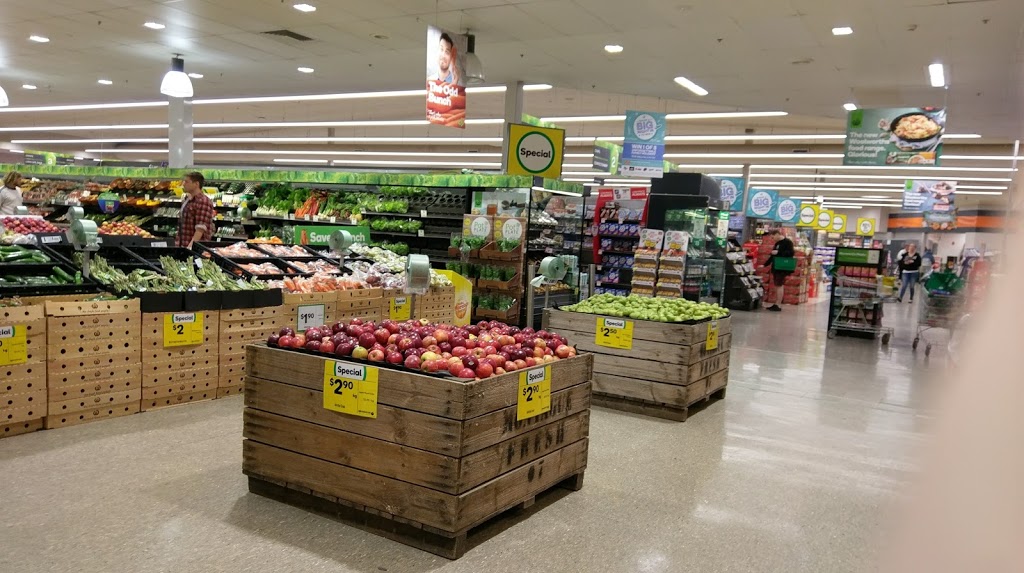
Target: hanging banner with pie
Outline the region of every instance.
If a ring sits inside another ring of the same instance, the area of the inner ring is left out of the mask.
[[[466,35],[457,34],[432,26],[428,26],[427,35],[427,47],[426,118],[432,124],[465,129],[466,105],[465,59],[468,47],[468,39]]]
[[[880,166],[891,165],[939,165],[942,151],[942,140],[946,122],[946,109],[925,107],[921,108],[894,108],[860,109],[849,112],[845,145],[844,165]]]
[[[955,200],[957,181],[923,180],[907,180],[905,186],[903,201],[903,212],[923,213],[923,225],[933,230],[951,230],[957,228],[957,206]]]

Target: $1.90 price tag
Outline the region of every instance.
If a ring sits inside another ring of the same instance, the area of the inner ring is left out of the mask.
[[[595,340],[596,345],[609,348],[631,350],[633,346],[633,321],[621,319],[603,318],[598,318],[596,327]]]
[[[396,321],[405,321],[410,320],[412,308],[412,297],[410,296],[391,297],[389,312],[389,319]]]
[[[718,320],[713,320],[708,323],[707,334],[705,344],[705,350],[715,350],[718,348],[719,332],[719,324]]]
[[[0,366],[4,366],[27,363],[27,328],[24,326],[11,325],[7,326],[0,326]]]
[[[163,339],[163,347],[173,347],[199,345],[203,344],[205,339],[204,330],[204,315],[200,313],[167,313],[164,318]]]
[[[324,409],[360,417],[377,418],[378,374],[377,368],[339,361],[326,360],[324,371],[323,400]]]
[[[550,365],[542,368],[538,368],[522,371],[519,378],[519,387],[517,405],[517,421],[531,418],[551,410],[551,374]]]
[[[325,321],[325,305],[321,304],[315,304],[311,305],[299,305],[297,308],[297,330],[301,332],[317,326],[323,325]]]

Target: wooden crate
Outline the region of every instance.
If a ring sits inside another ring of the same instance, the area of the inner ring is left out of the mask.
[[[16,364],[0,366],[0,437],[7,437],[41,429],[46,412],[48,399],[46,388],[46,351],[46,320],[43,304],[14,307],[0,307],[0,327],[14,326],[16,333],[24,332],[26,337],[26,361]]]
[[[48,413],[44,424],[45,428],[54,428],[140,412],[142,380],[142,316],[138,299],[129,300],[91,301],[58,300],[45,302],[47,329],[47,375]]]
[[[216,388],[219,371],[219,351],[220,311],[203,311],[195,314],[203,314],[204,339],[201,344],[185,346],[164,347],[164,323],[168,314],[187,314],[185,313],[143,313],[142,318],[142,338],[143,342],[142,361],[143,378],[142,385],[144,389],[159,388],[163,391],[175,387],[182,387],[181,394],[192,394],[194,385]],[[147,409],[146,397],[155,399],[148,391],[143,391],[142,411]]]
[[[261,346],[249,346],[245,397],[243,469],[250,478],[250,491],[286,498],[274,485],[316,496],[330,503],[331,511],[358,509],[348,520],[364,526],[375,518],[386,517],[384,524],[371,525],[375,532],[450,558],[458,558],[466,549],[468,530],[515,506],[530,505],[535,496],[569,479],[580,488],[587,458],[593,357],[586,355],[545,365],[550,369],[551,407],[548,412],[519,421],[516,413],[520,371],[481,381],[464,382],[391,369],[379,369],[377,418],[362,418],[323,408],[324,358]],[[396,534],[406,526],[412,531]]]
[[[564,336],[580,350],[594,354],[594,402],[599,405],[684,422],[691,407],[708,401],[710,397],[724,397],[727,382],[731,340],[731,318],[718,320],[718,347],[707,350],[708,322],[687,325],[628,319],[633,325],[632,349],[609,348],[596,343],[598,322],[605,318],[616,320],[620,318],[547,309],[544,316],[544,327]]]

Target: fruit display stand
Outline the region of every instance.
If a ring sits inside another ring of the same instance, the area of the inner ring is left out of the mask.
[[[715,397],[724,397],[729,375],[729,351],[731,340],[731,318],[688,324],[667,323],[547,309],[545,313],[545,328],[557,331],[564,336],[582,352],[592,353],[594,357],[594,403],[601,406],[678,421],[685,421],[691,407]]]
[[[248,347],[244,421],[243,470],[249,478],[249,491],[341,517],[344,522],[453,560],[462,556],[473,541],[469,530],[510,509],[532,505],[537,495],[558,485],[580,489],[587,460],[593,356],[584,355],[478,381],[434,376],[255,345]],[[524,392],[528,378],[542,393]],[[533,407],[547,395],[548,409]]]
[[[141,410],[146,411],[190,402],[214,399],[218,393],[219,367],[219,311],[142,313],[142,395]]]
[[[0,438],[27,433],[42,429],[47,409],[46,370],[46,324],[43,305],[30,305],[14,307],[0,307]]]
[[[266,340],[269,335],[277,331],[282,323],[291,324],[294,319],[294,314],[286,314],[286,306],[276,306],[245,309],[222,310],[220,314],[220,329],[218,339],[219,350],[217,396],[221,397],[243,393],[246,363],[246,346],[253,343]]]
[[[49,300],[45,302],[47,349],[47,382],[49,401],[45,428],[57,428],[112,417],[134,414],[140,411],[142,386],[141,331],[142,324],[139,299],[123,300]]]

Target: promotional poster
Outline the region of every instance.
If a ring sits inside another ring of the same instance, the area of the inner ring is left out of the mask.
[[[433,124],[464,129],[466,114],[465,61],[468,43],[467,36],[453,33],[430,25],[427,32],[427,88],[426,119]]]

